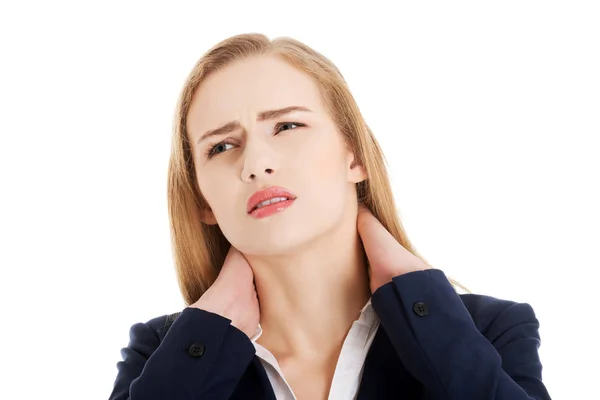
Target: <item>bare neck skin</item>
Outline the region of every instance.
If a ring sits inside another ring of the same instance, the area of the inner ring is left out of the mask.
[[[324,362],[339,355],[343,342],[352,324],[360,316],[360,311],[370,298],[369,278],[364,258],[364,252],[356,227],[356,218],[349,217],[328,234],[318,238],[301,249],[295,249],[294,253],[271,258],[246,256],[253,269],[260,306],[260,322],[264,332],[257,342],[267,348],[281,362],[285,359],[311,360]]]

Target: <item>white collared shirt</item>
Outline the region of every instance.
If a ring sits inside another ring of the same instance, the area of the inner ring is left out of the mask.
[[[362,310],[358,319],[354,321],[349,332],[346,337],[340,353],[332,381],[328,398],[330,400],[355,400],[362,376],[364,361],[374,338],[380,322],[369,300]],[[277,400],[296,400],[294,393],[287,382],[277,361],[270,351],[256,342],[263,332],[259,323],[257,333],[250,339],[256,348],[256,353],[265,369],[275,393]]]

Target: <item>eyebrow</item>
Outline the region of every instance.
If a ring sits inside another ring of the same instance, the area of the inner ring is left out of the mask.
[[[295,111],[312,112],[312,110],[302,106],[291,106],[280,109],[269,110],[263,111],[258,114],[257,121],[262,121],[275,119],[283,116]],[[200,138],[197,142],[198,143],[210,137],[230,133],[237,129],[241,127],[240,121],[231,121],[218,128],[205,132]]]

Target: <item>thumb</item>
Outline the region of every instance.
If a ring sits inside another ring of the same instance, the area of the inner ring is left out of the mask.
[[[239,279],[243,277],[247,274],[250,279],[253,279],[253,272],[251,267],[248,261],[244,255],[238,249],[231,245],[224,262],[222,270],[229,271],[235,275],[234,279]]]
[[[400,244],[395,239],[372,213],[367,207],[360,206],[357,221],[357,229],[367,256],[371,265],[384,263],[385,264],[394,263],[398,256]]]

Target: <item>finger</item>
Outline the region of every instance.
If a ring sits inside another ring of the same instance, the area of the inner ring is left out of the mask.
[[[236,266],[240,266],[247,262],[243,254],[232,245],[229,249],[225,259],[224,262],[224,267],[233,268]]]
[[[227,275],[233,277],[237,280],[241,280],[243,281],[248,279],[252,281],[254,280],[254,273],[251,266],[245,256],[236,248],[232,245],[229,250],[227,254],[226,258],[224,262],[223,269],[228,270]]]
[[[358,213],[360,214],[365,212],[370,213],[370,211],[363,203],[359,203],[358,206]]]
[[[231,245],[229,249],[227,254],[226,259],[233,260],[242,260],[246,261],[246,259],[244,255],[237,248],[232,245]]]
[[[376,262],[392,262],[402,255],[399,243],[395,239],[372,213],[366,207],[360,209],[357,223],[358,232],[360,236],[367,255],[371,263]]]

